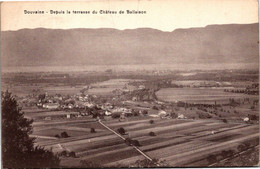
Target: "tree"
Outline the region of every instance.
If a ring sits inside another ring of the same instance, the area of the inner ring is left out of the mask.
[[[141,146],[138,140],[133,140],[132,139],[131,144],[138,147],[139,146]]]
[[[150,120],[149,123],[152,124],[154,123],[154,120]]]
[[[247,146],[244,144],[240,144],[239,146],[238,144],[237,150],[240,152],[247,150]]]
[[[59,155],[62,156],[67,156],[67,151],[63,150],[65,151],[60,152]]]
[[[154,132],[149,132],[149,136],[156,136]]]
[[[145,159],[143,160],[138,160],[130,167],[143,168],[145,167],[150,168],[164,167],[168,167],[169,165],[167,164],[165,160],[152,159],[152,161],[148,160],[149,159]]]
[[[3,164],[3,168],[35,168],[58,167],[60,162],[59,158],[50,151],[40,147],[34,147],[34,138],[28,137],[32,132],[32,120],[27,120],[29,119],[24,118],[24,114],[18,106],[17,102],[8,91],[1,93],[2,101],[2,108],[1,106],[2,112],[2,153],[3,157],[2,160]]]
[[[76,157],[76,153],[74,151],[70,151],[72,152],[69,152],[69,157],[77,158]]]
[[[114,113],[112,114],[112,118],[116,119],[114,118],[120,118],[120,114],[118,113]]]
[[[132,140],[130,138],[126,138],[125,141],[125,143],[129,146],[133,145],[132,144]]]
[[[177,118],[179,116],[177,114],[172,111],[170,114],[170,117],[173,118]]]
[[[60,138],[60,135],[58,134],[55,135],[56,138]]]
[[[229,156],[229,152],[225,150],[224,149],[221,153],[221,155],[224,159],[225,158]]]
[[[94,128],[91,128],[91,131],[89,132],[94,133],[96,132]]]
[[[38,98],[41,102],[45,99],[46,95],[44,94],[40,94],[39,93]]]
[[[81,167],[84,168],[102,168],[102,166],[100,164],[90,161],[85,160],[81,160],[80,163]]]
[[[66,133],[68,132],[62,132],[61,135],[62,138],[68,138],[70,136]]]
[[[207,158],[208,162],[211,163],[215,163],[217,161],[217,157],[214,155],[209,155]]]
[[[125,133],[125,129],[121,127],[122,128],[117,129],[118,133],[120,133],[122,135],[126,134]]]

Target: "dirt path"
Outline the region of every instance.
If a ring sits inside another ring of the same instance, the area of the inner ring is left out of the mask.
[[[111,129],[107,126],[101,122],[101,120],[99,120],[99,123],[109,130],[110,131],[112,132],[125,141],[125,138],[120,135],[113,130]],[[131,146],[135,149],[147,159],[151,161],[152,161],[152,158],[151,158],[143,152],[137,147],[133,145]]]

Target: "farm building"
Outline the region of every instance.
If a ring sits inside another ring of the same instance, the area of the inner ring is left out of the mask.
[[[246,123],[247,122],[249,121],[249,118],[247,117],[243,119]]]
[[[74,105],[72,104],[68,104],[68,108],[70,109],[74,108]]]
[[[59,108],[60,105],[57,103],[45,103],[44,105],[43,103],[43,108],[50,109],[55,109]]]
[[[67,119],[70,119],[72,117],[70,116],[72,115],[68,114],[66,115]]]
[[[85,101],[84,106],[86,106],[90,108],[94,107],[95,105],[92,103],[86,102]]]
[[[178,114],[178,119],[182,119],[187,118],[182,114]]]
[[[159,115],[157,116],[164,117],[168,114],[163,110],[160,110],[158,114]]]
[[[108,111],[106,111],[105,114],[106,116],[110,116],[112,113]]]
[[[138,89],[140,90],[145,89],[145,86],[143,85],[139,85]]]
[[[159,117],[159,115],[153,114],[149,114],[150,117]]]

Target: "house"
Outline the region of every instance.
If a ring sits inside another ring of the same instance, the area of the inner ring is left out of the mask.
[[[84,104],[81,103],[77,103],[75,106],[75,107],[80,108],[85,108]]]
[[[72,117],[70,116],[72,115],[68,114],[66,115],[67,119],[70,119]]]
[[[85,101],[84,106],[86,106],[90,108],[94,107],[94,104],[92,103],[86,102]]]
[[[248,122],[250,119],[247,117],[246,116],[243,120],[244,122]]]
[[[153,114],[149,114],[150,117],[159,117],[159,115]]]
[[[157,116],[164,117],[168,114],[164,111],[162,110],[160,110],[158,114],[159,115]]]
[[[134,96],[132,99],[132,101],[137,101],[137,97]]]
[[[68,108],[70,109],[74,108],[74,105],[72,104],[68,104]]]
[[[38,108],[39,107],[42,107],[43,106],[41,102],[37,103]]]
[[[45,117],[44,120],[51,120],[51,117]]]
[[[60,105],[57,103],[45,103],[44,105],[43,103],[43,108],[50,109],[55,109],[59,108]]]
[[[105,114],[106,116],[110,116],[112,113],[108,111],[106,111]]]
[[[182,114],[178,114],[178,119],[184,119],[186,117]]]
[[[145,89],[145,86],[143,85],[139,85],[138,89],[140,90]]]

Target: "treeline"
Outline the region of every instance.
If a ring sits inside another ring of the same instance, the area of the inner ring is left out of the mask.
[[[242,93],[250,95],[258,95],[259,94],[259,90],[255,90],[241,89],[224,89],[224,92],[238,93]]]

